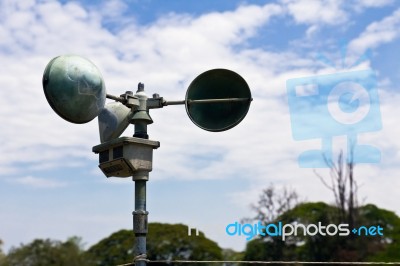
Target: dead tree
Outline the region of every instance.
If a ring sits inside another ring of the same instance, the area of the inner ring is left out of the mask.
[[[319,174],[314,170],[314,172],[326,187],[332,191],[335,199],[335,203],[338,208],[339,212],[338,216],[339,222],[348,223],[351,229],[355,224],[358,216],[357,211],[358,203],[357,196],[358,186],[354,177],[354,167],[355,165],[353,160],[352,153],[350,157],[345,163],[343,159],[343,154],[344,153],[340,152],[336,163],[330,161],[325,158],[325,162],[326,162],[330,169],[330,182],[327,182],[325,178]]]
[[[283,189],[279,190],[276,189],[272,183],[267,188],[263,189],[263,190],[259,197],[257,204],[252,204],[251,207],[256,213],[256,217],[242,219],[243,222],[254,221],[262,221],[266,223],[271,223],[275,221],[280,215],[293,208],[299,203],[299,198],[297,193],[293,190],[289,189],[285,187]]]

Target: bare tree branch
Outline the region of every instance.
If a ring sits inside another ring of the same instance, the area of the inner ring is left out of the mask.
[[[252,218],[245,218],[241,221],[261,221],[267,223],[273,222],[282,214],[296,206],[299,202],[298,198],[298,194],[293,190],[288,189],[286,187],[279,191],[276,190],[272,183],[267,188],[263,189],[263,190],[256,205],[251,205],[251,209],[255,211],[256,215]]]
[[[357,197],[359,187],[356,182],[354,176],[354,167],[355,165],[353,161],[353,150],[351,150],[349,157],[345,163],[343,156],[343,152],[341,151],[338,156],[336,163],[334,163],[330,160],[324,155],[324,160],[326,164],[331,168],[329,173],[331,185],[328,184],[325,178],[314,170],[314,172],[321,181],[323,185],[333,192],[336,205],[339,209],[339,219],[342,221],[346,221],[352,226],[355,222],[358,216],[357,211],[358,202]],[[354,145],[350,145],[351,149]]]

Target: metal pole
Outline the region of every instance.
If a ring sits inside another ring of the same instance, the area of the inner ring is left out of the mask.
[[[148,171],[140,171],[135,173],[132,178],[135,183],[135,210],[133,213],[133,228],[135,236],[135,242],[134,252],[136,260],[140,256],[146,256],[146,239],[148,231],[148,213],[146,210],[146,183],[149,177]],[[133,121],[135,125],[135,132],[134,137],[148,139],[147,130],[147,124],[152,120],[148,115],[143,117],[137,118]],[[138,89],[135,95],[139,100],[140,104],[137,112],[145,112],[147,115],[147,97],[144,91],[144,84],[140,83],[138,85]],[[143,260],[137,260],[134,265],[141,266],[146,266],[147,262]]]
[[[166,101],[164,102],[164,106],[173,105],[181,105],[185,104],[185,100],[182,100],[178,101]]]
[[[115,96],[110,94],[106,94],[106,98],[107,98],[117,101],[122,102],[124,99],[121,97]]]
[[[224,98],[222,99],[206,99],[194,100],[186,99],[188,100],[172,101],[165,101],[163,105],[165,106],[172,105],[183,105],[186,101],[189,105],[192,104],[202,104],[213,103],[240,102],[245,102],[254,100],[251,98]]]
[[[190,99],[174,101],[164,101],[161,106],[156,107],[159,108],[163,106],[178,105],[183,105],[186,103],[190,105],[191,104],[199,104],[216,103],[237,102],[245,102],[250,101],[250,102],[254,99],[252,98],[223,98],[219,99],[208,99],[190,100]],[[116,101],[123,102],[126,100],[124,98],[108,94],[106,94],[106,98],[112,99]],[[153,107],[149,107],[151,108],[155,108],[154,105]]]
[[[134,253],[136,257],[140,255],[146,255],[146,238],[148,230],[148,213],[146,210],[146,180],[135,180],[135,210],[133,213],[133,217],[135,240]],[[141,266],[145,266],[147,261],[136,261],[134,265]]]
[[[252,101],[252,98],[225,98],[221,99],[210,99],[192,100],[187,100],[189,104],[193,104],[210,103],[217,103],[234,102],[241,102]]]

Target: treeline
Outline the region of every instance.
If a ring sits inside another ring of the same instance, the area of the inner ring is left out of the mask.
[[[305,236],[301,233],[288,236],[283,241],[281,236],[264,236],[258,235],[248,242],[245,251],[240,253],[232,250],[224,250],[215,242],[206,238],[202,232],[197,236],[188,236],[188,226],[181,224],[150,223],[147,246],[149,260],[206,260],[295,261],[350,261],[365,262],[382,261],[387,262],[400,261],[400,219],[395,213],[379,208],[371,204],[356,208],[357,216],[355,227],[363,226],[367,228],[379,225],[383,230],[381,235],[376,232],[367,236],[364,231],[359,235],[351,233],[347,236],[314,234]],[[47,239],[37,239],[28,244],[12,248],[7,255],[0,252],[0,266],[47,266],[118,265],[131,262],[134,255],[133,245],[135,236],[131,230],[120,230],[85,250],[81,238],[73,237],[64,242]],[[260,223],[266,226],[272,223],[277,224],[300,224],[307,225],[320,223],[325,225],[340,223],[340,211],[338,207],[321,202],[309,203],[300,203],[276,216],[271,220],[272,216]],[[159,263],[151,265],[174,265]],[[265,203],[269,201],[260,201]]]
[[[315,172],[322,182],[334,195],[334,206],[321,202],[301,202],[296,192],[285,189],[278,191],[272,184],[263,190],[257,203],[252,206],[256,216],[244,219],[236,226],[230,227],[230,233],[235,234],[241,231],[242,237],[252,239],[247,243],[244,253],[221,249],[216,242],[206,238],[202,232],[197,236],[188,236],[188,226],[181,224],[150,223],[147,241],[148,259],[168,261],[175,260],[283,261],[354,262],[396,262],[400,263],[400,219],[395,213],[370,204],[359,206],[357,196],[358,186],[354,176],[354,162],[344,162],[341,152],[336,163],[326,161],[331,171],[328,181],[322,176]],[[118,265],[132,262],[134,255],[133,245],[135,236],[131,230],[120,230],[85,250],[79,237],[73,237],[64,242],[47,239],[37,239],[28,244],[12,248],[7,255],[1,251],[2,243],[0,239],[0,266],[86,266]],[[283,225],[302,228],[297,234],[289,234],[282,238]],[[224,266],[237,266],[237,263],[225,263]],[[153,263],[151,265],[174,265],[172,264]],[[253,229],[254,224],[265,231]],[[304,235],[305,227],[309,231]],[[317,226],[319,232],[315,233]]]
[[[89,266],[112,265],[117,265],[132,262],[134,255],[133,245],[134,241],[134,235],[132,230],[121,230],[116,232],[84,251],[81,238],[73,237],[64,242],[47,239],[37,239],[28,244],[12,248],[7,255],[0,255],[0,266],[80,266],[85,265]],[[201,231],[198,236],[188,236],[188,226],[181,224],[150,223],[147,243],[148,255],[148,259],[155,260],[169,260],[173,259],[196,260],[222,260],[225,253],[230,254],[234,251],[224,251],[213,241],[205,237]],[[172,264],[153,264],[151,265],[170,265]]]
[[[283,241],[281,236],[262,236],[248,242],[243,260],[249,260],[274,261],[274,260],[293,261],[314,261],[333,262],[337,261],[358,262],[400,262],[400,218],[393,212],[381,209],[371,204],[356,208],[357,218],[351,228],[348,222],[340,219],[340,208],[322,202],[302,203],[276,217],[275,219],[263,224],[292,225],[291,231],[297,224],[306,225],[298,228],[297,235],[291,234]],[[304,227],[308,229],[308,225],[312,225],[307,235],[304,235]],[[316,233],[317,227],[321,227],[321,232]],[[344,225],[342,230],[338,229],[340,224]]]

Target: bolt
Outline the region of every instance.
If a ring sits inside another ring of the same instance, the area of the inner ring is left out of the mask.
[[[144,84],[142,83],[138,83],[138,88],[137,92],[145,91],[144,90]]]

